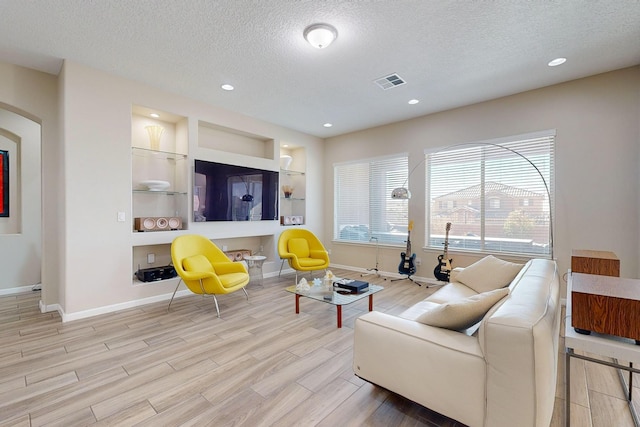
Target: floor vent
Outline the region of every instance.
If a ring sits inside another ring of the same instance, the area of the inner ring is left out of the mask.
[[[389,75],[375,80],[374,83],[375,83],[384,90],[387,90],[407,83],[399,75],[394,73],[394,74]]]

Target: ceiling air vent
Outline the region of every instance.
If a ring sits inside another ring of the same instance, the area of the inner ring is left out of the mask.
[[[374,81],[378,86],[385,90],[387,90],[407,83],[400,76],[394,73],[385,77],[379,78]]]

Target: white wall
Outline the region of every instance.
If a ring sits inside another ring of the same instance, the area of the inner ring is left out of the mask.
[[[41,264],[42,240],[41,217],[42,212],[41,197],[41,155],[40,124],[16,113],[0,108],[0,149],[8,151],[9,157],[9,182],[5,182],[5,190],[9,192],[9,217],[0,217],[0,269],[4,273],[0,289],[18,288],[38,284],[41,280]]]
[[[325,242],[331,242],[333,222],[333,163],[409,151],[410,169],[422,159],[425,148],[442,147],[458,143],[483,140],[556,128],[556,184],[555,253],[561,274],[569,268],[572,248],[614,251],[621,260],[621,274],[626,277],[636,277],[640,274],[639,255],[640,218],[638,185],[640,173],[640,67],[633,67],[423,117],[328,139],[326,145],[324,174],[327,179],[325,191]],[[409,206],[410,216],[416,222],[412,237],[413,249],[422,260],[416,276],[431,277],[439,252],[423,251],[425,210],[424,189],[424,167],[418,167],[411,177],[412,195]],[[332,263],[368,268],[375,264],[374,247],[331,243]],[[384,247],[380,249],[381,270],[397,273],[401,249]],[[463,266],[472,263],[477,257],[453,253],[454,265]]]
[[[15,132],[21,140],[21,149],[23,158],[21,192],[17,200],[22,206],[12,206],[12,212],[21,215],[15,234],[0,235],[0,251],[3,264],[0,269],[3,273],[3,279],[0,283],[0,290],[35,284],[41,280],[43,284],[42,301],[57,301],[60,282],[59,269],[57,224],[61,221],[56,207],[60,205],[59,181],[55,174],[57,153],[59,153],[58,141],[57,78],[51,75],[5,63],[0,64],[0,107],[26,119],[18,118],[29,130]],[[39,167],[40,157],[48,159],[48,166]],[[50,256],[40,258],[41,251],[50,251]],[[16,115],[10,122],[16,124]]]
[[[61,75],[63,110],[65,198],[64,251],[64,299],[60,304],[69,319],[98,313],[103,309],[172,293],[176,282],[133,286],[132,280],[131,158],[131,110],[133,105],[144,106],[186,117],[188,121],[189,155],[236,157],[262,164],[270,161],[275,171],[279,166],[278,147],[272,160],[249,158],[240,154],[217,152],[205,153],[206,148],[197,147],[198,125],[200,121],[274,139],[276,146],[284,141],[305,147],[308,158],[313,158],[315,162],[308,162],[308,188],[312,190],[307,192],[307,227],[319,234],[323,233],[321,198],[323,193],[320,175],[322,169],[323,147],[321,139],[300,133],[188,99],[67,61]],[[186,232],[206,235],[214,240],[269,234],[276,237],[270,239],[271,245],[282,229],[273,220],[247,223],[192,223]],[[117,222],[117,212],[127,212],[126,222]],[[271,268],[279,267],[277,260],[273,260]]]

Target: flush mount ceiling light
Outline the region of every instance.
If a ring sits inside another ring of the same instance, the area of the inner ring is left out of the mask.
[[[412,99],[408,101],[408,104],[413,105],[418,104],[420,101],[417,99]]]
[[[310,44],[316,48],[321,49],[328,47],[338,36],[337,30],[332,26],[328,24],[321,23],[319,24],[314,24],[306,28],[303,33],[304,37]]]
[[[226,91],[230,91],[234,90],[234,86],[233,86],[229,84],[223,84],[222,86],[221,84],[221,89],[222,89]]]
[[[333,126],[331,123],[327,123],[323,124],[324,127],[329,128]]]
[[[560,65],[565,63],[567,59],[562,57],[560,57],[555,59],[554,59],[548,63],[548,66],[552,67]]]

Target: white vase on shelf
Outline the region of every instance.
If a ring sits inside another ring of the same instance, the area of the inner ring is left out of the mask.
[[[157,125],[145,126],[145,128],[149,134],[150,142],[150,149],[158,151],[160,148],[160,141],[165,128]]]
[[[284,170],[289,170],[289,168],[293,159],[292,156],[288,155],[281,155],[280,158],[280,168]]]

